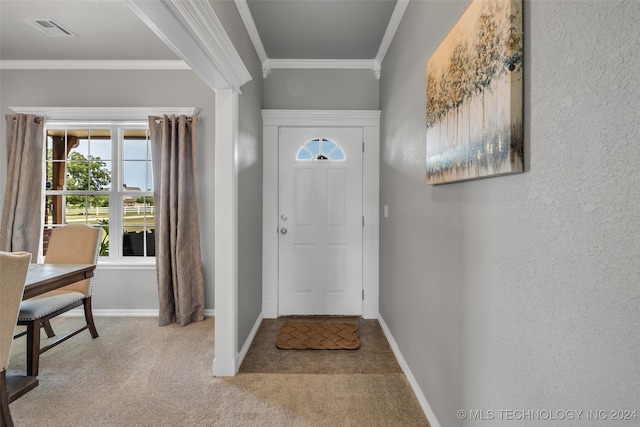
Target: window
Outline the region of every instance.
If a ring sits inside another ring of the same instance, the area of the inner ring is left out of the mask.
[[[152,173],[152,160],[148,126],[145,122],[110,122],[103,125],[66,122],[66,124],[46,124],[46,187],[45,222],[44,227],[46,251],[47,236],[54,227],[70,223],[84,223],[104,228],[99,256],[102,261],[144,260],[155,256],[155,237],[154,232],[155,218]]]
[[[341,161],[345,160],[345,156],[343,150],[333,141],[325,139],[314,139],[304,144],[299,150],[296,157],[297,160],[305,161],[310,160],[328,160]]]

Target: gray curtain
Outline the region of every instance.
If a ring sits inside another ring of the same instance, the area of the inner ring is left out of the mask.
[[[33,262],[37,261],[41,233],[43,225],[42,212],[42,199],[43,185],[42,181],[43,141],[44,117],[21,114],[15,115],[6,115],[7,178],[3,206],[0,234],[0,250],[11,252],[18,251],[23,251],[31,253]]]
[[[149,116],[153,163],[154,194],[156,211],[156,264],[158,279],[159,301],[159,322],[161,326],[177,322],[182,326],[204,319],[204,282],[200,248],[196,144],[197,140],[197,117],[175,116],[165,116],[161,117]]]

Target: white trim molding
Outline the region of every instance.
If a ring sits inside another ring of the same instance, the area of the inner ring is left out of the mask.
[[[208,1],[170,0],[149,1],[145,0],[123,0],[144,23],[182,59],[186,62],[195,73],[212,89],[232,89],[240,93],[240,88],[252,78],[217,16]]]
[[[441,427],[441,426],[419,385],[402,354],[390,330],[381,315],[378,315],[378,321],[383,331],[402,370],[410,384],[415,395],[427,419],[429,426],[434,427]]]
[[[380,65],[375,60],[359,59],[334,60],[332,59],[269,59],[263,63],[263,75],[265,79],[272,69],[340,69],[363,70],[372,70],[378,80],[380,77]]]
[[[251,330],[242,348],[238,354],[236,358],[235,364],[235,368],[236,372],[240,369],[242,363],[255,337],[262,322],[263,318],[262,313],[260,313]]]
[[[373,61],[364,59],[335,60],[333,59],[270,59],[270,67],[273,69],[373,69]]]
[[[278,226],[278,155],[279,131],[281,127],[357,127],[363,129],[363,142],[365,146],[363,161],[363,213],[366,221],[363,230],[363,288],[364,294],[362,314],[364,318],[377,318],[379,311],[379,182],[380,148],[379,133],[380,111],[362,110],[263,110],[263,257],[262,261],[263,269],[262,314],[264,318],[276,318],[278,314],[278,255],[279,251]]]
[[[374,61],[380,67],[383,62],[389,48],[409,4],[410,0],[397,0],[395,7],[386,29]],[[377,75],[379,79],[380,71],[378,70]]]
[[[0,63],[0,69],[9,70],[190,70],[190,67],[182,60],[2,60]]]
[[[271,71],[269,60],[259,34],[248,5],[247,0],[234,0],[236,6],[257,54],[262,65],[263,74],[263,78],[267,77]]]

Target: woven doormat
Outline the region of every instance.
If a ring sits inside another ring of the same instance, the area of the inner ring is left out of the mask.
[[[322,322],[296,321],[286,321],[282,327],[276,340],[276,346],[281,349],[295,349],[299,350],[308,349],[316,349],[320,350],[333,349],[356,349],[360,347],[360,343],[358,325],[354,323]]]

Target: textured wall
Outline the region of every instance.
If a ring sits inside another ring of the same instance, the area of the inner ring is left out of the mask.
[[[381,313],[442,426],[488,425],[487,421],[460,420],[455,416],[459,409],[493,410],[500,421],[500,410],[640,409],[639,285],[640,281],[640,150],[637,143],[640,130],[640,1],[529,1],[525,3],[525,119],[526,173],[434,187],[424,185],[424,68],[427,60],[467,5],[463,2],[412,1],[382,67],[381,93],[382,121],[381,204],[389,204],[389,218],[381,218]],[[602,421],[587,420],[584,412],[579,426],[604,425]],[[549,425],[535,419],[517,425]]]
[[[379,83],[372,70],[288,69],[274,69],[264,81],[264,109],[348,109],[375,110],[379,109]]]
[[[8,107],[38,107],[43,106],[66,107],[183,107],[194,106],[199,108],[198,147],[200,190],[200,206],[202,253],[206,285],[206,310],[214,309],[214,254],[213,250],[214,230],[213,216],[214,208],[214,195],[212,191],[214,179],[213,163],[214,107],[215,94],[190,71],[93,71],[71,70],[3,70],[0,76],[2,91],[0,95],[0,111],[4,114],[10,114]],[[93,304],[95,309],[127,310],[144,309],[158,309],[156,270],[142,269],[134,272],[127,270],[106,270],[96,274],[96,293]],[[3,116],[0,128],[2,144],[0,190],[4,188],[4,166],[6,162],[4,151],[5,125]]]

